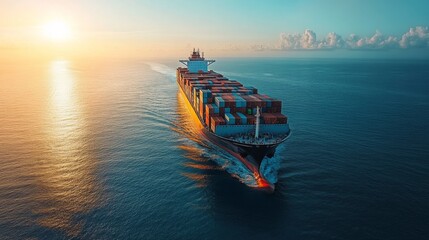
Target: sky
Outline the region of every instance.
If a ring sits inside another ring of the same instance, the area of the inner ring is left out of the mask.
[[[1,0],[0,5],[0,47],[1,57],[52,55],[60,54],[85,56],[160,57],[171,57],[188,52],[194,47],[200,48],[214,56],[292,56],[323,55],[332,56],[365,55],[421,57],[429,55],[429,13],[429,1],[415,0],[402,1],[382,0],[375,1],[365,0],[326,0],[322,1],[312,0],[267,0],[263,1],[251,0],[218,0],[214,1],[194,0],[158,0],[154,1],[120,0]],[[49,38],[42,34],[43,26],[53,21],[64,23],[70,36],[63,40]]]

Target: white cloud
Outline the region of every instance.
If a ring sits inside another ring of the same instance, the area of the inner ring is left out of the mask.
[[[301,34],[287,34],[283,33],[280,37],[280,49],[299,49],[301,48],[300,43]]]
[[[333,32],[329,33],[323,39],[318,40],[314,31],[307,29],[301,34],[290,34],[282,33],[280,36],[280,41],[277,47],[258,45],[257,50],[280,49],[278,50],[306,50],[329,49],[359,49],[364,50],[379,49],[410,48],[424,48],[429,47],[429,28],[418,26],[411,29],[400,37],[385,35],[378,31],[376,31],[371,37],[361,37],[355,34],[351,34],[345,40],[341,36]]]
[[[403,48],[422,48],[429,47],[429,34],[428,27],[426,27],[418,26],[414,28],[410,28],[408,32],[404,34],[399,42],[400,46]]]
[[[333,32],[329,33],[328,33],[324,40],[319,44],[319,48],[340,48],[344,47],[345,43],[341,36]]]
[[[286,33],[281,34],[280,39],[280,49],[317,49],[318,47],[318,43],[316,39],[316,34],[312,30],[306,29],[303,34],[284,34]]]
[[[300,42],[300,46],[305,49],[310,49],[317,48],[317,44],[318,46],[316,39],[316,35],[312,30],[306,29],[301,37]]]
[[[374,35],[370,37],[366,37],[362,38],[352,33],[346,41],[347,45],[346,47],[352,49],[386,49],[397,48],[399,47],[397,37],[391,36],[387,36],[383,35],[380,31],[376,31]]]

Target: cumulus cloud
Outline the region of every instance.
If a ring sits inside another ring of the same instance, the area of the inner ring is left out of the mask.
[[[399,47],[398,38],[393,36],[387,36],[383,35],[380,31],[376,31],[374,35],[370,37],[364,37],[362,38],[354,34],[352,34],[347,38],[346,43],[346,47],[352,49],[386,49],[397,48]]]
[[[306,29],[300,39],[300,44],[303,48],[312,49],[317,47],[316,34],[312,30]]]
[[[318,47],[321,48],[340,48],[344,47],[345,43],[341,36],[333,32],[329,33],[328,33],[324,40],[319,43]]]
[[[418,26],[414,28],[410,28],[408,32],[404,34],[399,42],[400,46],[403,48],[411,48],[409,47],[418,48],[422,48],[429,47],[429,34],[428,27],[424,27]]]
[[[291,34],[282,33],[280,36],[280,40],[278,46],[269,46],[261,45],[253,46],[253,49],[258,50],[266,50],[270,49],[285,50],[311,50],[334,49],[380,50],[384,49],[407,48],[429,48],[429,31],[428,27],[416,26],[418,27],[411,28],[400,37],[382,34],[380,31],[376,31],[373,36],[365,37],[361,37],[355,34],[350,34],[347,38],[343,39],[343,37],[333,32],[329,33],[324,37],[318,40],[316,33],[310,29],[306,29],[303,33]]]
[[[282,33],[280,37],[280,48],[283,49],[297,49],[302,48],[300,44],[300,41],[301,35],[292,34],[288,34]]]

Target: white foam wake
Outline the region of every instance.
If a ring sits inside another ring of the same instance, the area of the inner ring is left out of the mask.
[[[160,63],[150,62],[146,62],[147,65],[154,71],[162,74],[167,76],[172,79],[175,79],[176,76],[175,75],[176,70],[166,65]]]
[[[271,158],[267,158],[267,157],[263,160],[260,167],[260,171],[265,178],[267,180],[271,183],[273,184],[277,183],[278,179],[278,172],[281,166],[281,161],[282,163],[283,159],[281,156],[285,149],[285,145],[283,144],[284,145],[280,145],[277,147],[275,156]]]
[[[266,158],[262,161],[260,169],[260,171],[265,178],[267,180],[271,183],[273,184],[277,182],[278,180],[278,171],[280,168],[280,162],[281,162],[280,158],[276,157],[272,157],[274,158]]]
[[[225,153],[220,150],[208,149],[206,157],[208,157],[219,165],[224,170],[237,179],[243,183],[251,187],[256,187],[258,186],[253,174],[237,159],[227,153]]]

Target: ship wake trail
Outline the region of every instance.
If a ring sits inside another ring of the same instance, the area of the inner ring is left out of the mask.
[[[277,157],[270,158],[272,159],[266,158],[264,159],[261,164],[260,171],[267,181],[273,184],[277,183],[278,179],[278,172],[280,168],[280,164],[281,160]]]
[[[163,64],[154,62],[146,62],[147,65],[154,71],[162,74],[168,77],[168,79],[174,82],[176,77],[175,73],[175,69]]]
[[[203,154],[211,160],[218,164],[221,168],[240,181],[250,187],[258,187],[257,182],[252,172],[238,160],[229,154],[220,150],[220,149],[215,146],[211,146],[208,142],[209,148]]]
[[[277,156],[270,158],[265,158],[262,162],[260,167],[260,171],[267,181],[268,181],[272,184],[273,184],[277,183],[278,179],[278,172],[280,168],[282,160],[279,153],[279,156]],[[278,148],[277,147],[277,152],[281,152],[282,151],[284,147],[283,146]]]
[[[186,151],[185,155],[188,160],[195,162],[195,159],[200,159],[198,165],[191,164],[185,163],[186,167],[197,168],[194,170],[201,170],[201,166],[203,165],[207,166],[206,171],[209,167],[212,170],[220,170],[225,171],[243,183],[250,187],[259,187],[253,173],[248,170],[241,162],[230,155],[228,153],[224,152],[206,140],[201,138],[197,135],[191,134],[185,134],[185,139],[182,139],[181,149]],[[197,181],[197,187],[206,186]],[[196,175],[206,174],[210,174],[210,172],[204,171],[204,173],[200,173]],[[211,162],[216,165],[220,167],[209,166]],[[208,176],[201,176],[201,179],[204,179]],[[185,177],[189,175],[189,173],[184,173]],[[196,173],[191,173],[194,175]]]

